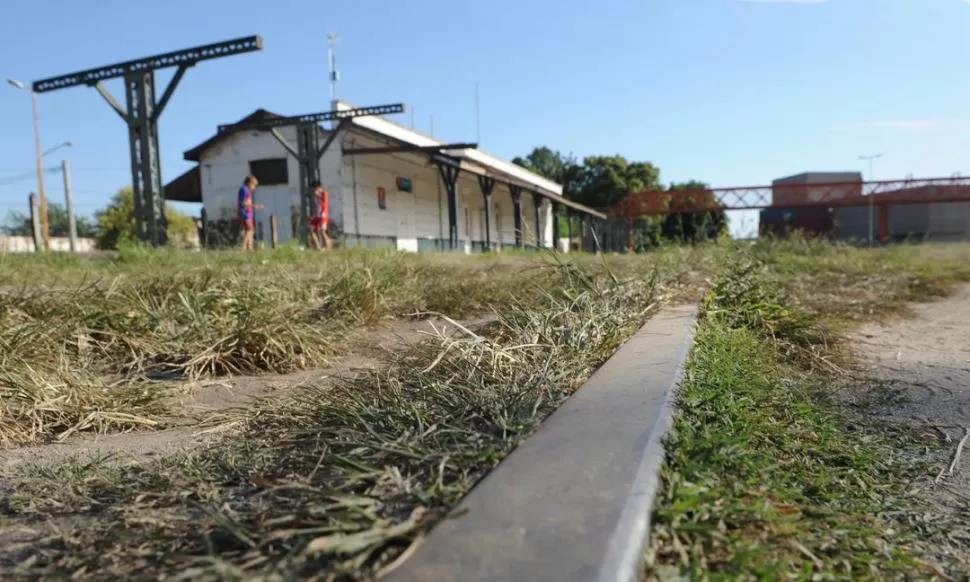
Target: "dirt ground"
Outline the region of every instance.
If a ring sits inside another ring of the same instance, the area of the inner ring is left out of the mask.
[[[169,402],[174,418],[168,424],[172,427],[161,430],[69,438],[62,442],[0,451],[0,474],[24,462],[51,461],[73,457],[108,457],[120,461],[142,461],[195,446],[230,432],[237,426],[226,412],[246,406],[256,400],[283,396],[303,385],[325,386],[343,377],[377,367],[387,356],[401,351],[436,332],[455,333],[456,327],[440,319],[409,320],[405,319],[391,319],[367,329],[357,330],[346,339],[343,356],[334,358],[331,367],[283,375],[241,376],[215,379],[185,384]],[[475,328],[487,321],[487,317],[461,323]]]
[[[970,564],[970,522],[970,438],[965,439],[970,432],[970,286],[964,286],[946,300],[912,306],[912,317],[898,318],[883,324],[870,324],[859,330],[852,338],[854,351],[860,358],[860,371],[865,379],[864,386],[855,397],[864,410],[878,418],[930,428],[945,439],[949,457],[931,474],[915,483],[914,492],[940,514],[944,514],[962,524],[961,531],[953,531],[954,542],[951,549]],[[952,474],[948,472],[959,447],[962,451]]]

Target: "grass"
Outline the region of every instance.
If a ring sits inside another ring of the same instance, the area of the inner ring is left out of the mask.
[[[498,321],[479,333],[467,330],[458,337],[440,336],[417,346],[385,368],[327,389],[310,388],[291,399],[265,403],[247,412],[243,434],[210,447],[141,466],[88,462],[36,467],[5,496],[8,511],[23,518],[82,520],[70,536],[58,536],[32,544],[30,554],[5,553],[8,575],[87,578],[93,575],[122,578],[169,576],[176,580],[260,579],[267,580],[371,579],[390,566],[407,546],[519,443],[642,323],[663,297],[664,275],[622,281],[590,275],[571,265],[561,265],[557,290],[508,304]]]
[[[9,442],[35,442],[67,431],[145,428],[165,415],[158,396],[170,384],[151,379],[161,373],[197,376],[296,369],[318,365],[339,350],[347,330],[387,317],[439,312],[457,319],[487,311],[499,317],[484,329],[428,339],[385,367],[332,386],[311,386],[287,398],[264,402],[230,418],[238,432],[210,445],[145,464],[125,465],[108,458],[30,465],[1,485],[0,517],[43,532],[20,548],[0,530],[0,571],[8,578],[225,580],[370,580],[384,572],[483,476],[533,431],[659,304],[703,297],[705,316],[689,370],[657,515],[652,575],[676,571],[698,579],[848,577],[879,578],[920,567],[921,541],[893,525],[911,516],[900,482],[918,469],[887,453],[914,445],[913,436],[888,430],[850,429],[829,396],[833,379],[848,359],[840,334],[851,322],[905,311],[905,301],[936,298],[970,277],[970,247],[897,247],[868,251],[800,241],[747,244],[672,248],[637,256],[551,258],[515,254],[469,257],[352,251],[310,255],[287,249],[277,253],[154,253],[110,259],[42,258],[30,272],[13,259],[0,257],[0,280],[8,287],[0,311],[3,373],[0,398],[0,434]]]
[[[925,300],[947,294],[955,282],[966,279],[965,267],[941,264],[928,257],[941,249],[899,249],[894,253],[862,253],[823,247],[792,247],[757,245],[723,272],[704,300],[704,315],[680,395],[680,408],[667,444],[669,453],[662,476],[663,486],[653,518],[653,536],[648,557],[648,579],[762,580],[767,579],[930,579],[961,567],[940,554],[947,524],[926,525],[921,504],[908,493],[907,485],[930,472],[927,463],[940,460],[938,442],[905,428],[856,419],[835,402],[836,388],[846,380],[833,362],[848,359],[841,333],[849,319],[897,313],[905,300]],[[923,447],[932,454],[913,454]]]
[[[439,313],[456,319],[539,300],[561,284],[562,278],[547,257],[518,255],[468,258],[450,256],[355,251],[315,254],[286,250],[278,253],[141,253],[134,258],[124,254],[115,259],[88,259],[55,255],[36,258],[36,263],[22,258],[0,257],[0,281],[7,282],[0,299],[0,447],[43,442],[68,432],[128,430],[164,421],[163,397],[171,390],[173,377],[191,379],[232,374],[280,373],[325,366],[345,349],[343,342],[349,332],[387,318]],[[602,271],[602,264],[589,256],[572,264],[586,274]],[[55,282],[41,286],[36,280]]]

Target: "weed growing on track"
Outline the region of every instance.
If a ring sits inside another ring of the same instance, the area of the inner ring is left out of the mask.
[[[284,250],[275,254],[145,252],[112,260],[38,258],[37,270],[21,272],[29,279],[48,270],[61,273],[58,286],[40,287],[23,282],[0,291],[0,446],[32,443],[81,430],[100,431],[133,429],[162,420],[160,399],[175,385],[156,380],[234,374],[281,373],[324,365],[341,350],[340,340],[353,328],[370,324],[384,317],[436,312],[457,318],[493,310],[500,311],[516,302],[526,304],[557,288],[562,278],[547,256],[458,257],[442,254],[414,255],[392,252],[336,252],[323,255]],[[601,268],[590,256],[574,261],[576,268],[591,273]],[[14,277],[17,263],[9,258],[0,263],[0,279]],[[90,266],[82,277],[79,265]]]
[[[58,369],[91,378],[110,371],[123,380],[94,392],[79,383],[76,395],[57,385],[42,394],[42,381],[25,379],[19,409],[0,395],[0,429],[7,435],[25,431],[18,411],[30,411],[35,436],[85,425],[79,419],[91,418],[104,431],[152,417],[153,383],[134,389],[120,372],[183,369],[209,345],[180,334],[183,327],[216,339],[236,328],[238,337],[197,361],[199,373],[290,365],[306,355],[263,351],[268,339],[246,330],[243,313],[283,327],[307,317],[323,358],[343,329],[387,316],[437,310],[456,317],[494,308],[502,320],[481,332],[423,343],[390,367],[330,389],[309,389],[293,399],[260,405],[239,420],[243,433],[216,445],[135,468],[88,461],[41,466],[12,481],[0,502],[7,517],[47,532],[19,549],[0,533],[0,570],[20,566],[24,577],[76,573],[78,579],[102,577],[131,578],[170,573],[188,579],[285,579],[294,573],[317,579],[367,579],[393,564],[396,556],[520,441],[587,376],[639,322],[647,305],[667,298],[699,297],[698,289],[716,283],[690,374],[693,398],[678,426],[682,452],[669,460],[667,505],[658,514],[659,531],[672,532],[657,548],[656,565],[675,564],[736,578],[738,563],[752,572],[814,567],[816,558],[833,572],[848,565],[890,568],[911,558],[890,542],[890,558],[872,557],[870,540],[853,546],[860,555],[838,554],[824,537],[806,538],[819,545],[778,549],[778,540],[810,523],[834,536],[841,531],[887,533],[868,512],[845,524],[825,512],[830,501],[855,512],[888,507],[890,486],[872,479],[886,464],[866,465],[886,435],[854,434],[846,446],[826,401],[811,380],[827,381],[838,334],[805,318],[805,313],[857,318],[898,308],[904,299],[931,296],[966,276],[968,246],[916,251],[905,247],[866,251],[779,242],[664,249],[647,255],[603,259],[625,284],[603,273],[601,259],[571,256],[564,264],[514,254],[483,257],[348,252],[309,256],[293,252],[215,255],[160,253],[114,261],[39,266],[60,274],[60,287],[28,292],[16,287],[0,315],[13,325],[0,327],[11,370],[43,369],[46,383]],[[240,285],[253,285],[253,296],[238,317],[218,298],[235,295]],[[776,473],[812,472],[810,482],[836,488],[834,500]],[[10,281],[18,266],[0,260],[0,281]],[[773,488],[796,497],[795,502],[770,498]],[[273,320],[279,301],[295,310]],[[134,421],[111,413],[149,411]],[[714,277],[726,268],[736,277]],[[85,287],[82,271],[95,278]],[[20,341],[38,332],[38,342]]]
[[[388,317],[434,312],[460,318],[540,299],[561,284],[549,256],[513,252],[475,256],[444,253],[420,254],[367,250],[309,253],[287,248],[272,252],[222,253],[128,250],[113,258],[88,258],[59,254],[28,256],[0,255],[0,434],[0,446],[35,443],[80,430],[101,432],[134,429],[165,420],[161,402],[174,384],[150,379],[289,371],[324,365],[342,349],[341,339],[352,329]],[[898,306],[909,298],[943,292],[948,281],[968,276],[968,247],[902,247],[865,251],[802,241],[757,242],[750,251],[769,267],[768,282],[789,288],[812,314],[841,308],[845,320],[870,316],[887,296]],[[603,261],[623,277],[647,277],[653,268],[664,274],[667,293],[694,301],[710,279],[745,243],[682,248],[672,247],[644,255],[607,257],[569,256],[567,262],[582,273],[598,273]]]
[[[40,577],[71,576],[75,579],[173,576],[172,580],[285,579],[320,580],[371,579],[392,565],[395,558],[521,441],[630,335],[662,298],[665,274],[622,282],[561,265],[558,289],[541,293],[528,302],[510,301],[497,322],[478,332],[467,330],[458,337],[444,335],[420,344],[387,367],[327,389],[307,389],[290,400],[265,403],[248,412],[242,434],[221,444],[147,465],[64,464],[38,468],[5,499],[9,509],[23,517],[48,515],[85,524],[71,534],[35,542],[29,555],[10,550],[0,553],[0,566],[9,574]]]
[[[905,310],[906,302],[931,300],[948,295],[956,283],[970,281],[970,244],[935,244],[901,245],[871,250],[832,245],[821,241],[813,241],[795,238],[788,240],[760,240],[751,246],[751,255],[770,271],[772,284],[788,291],[795,305],[814,316],[820,316],[835,324],[852,322],[893,315]]]
[[[839,380],[826,357],[838,357],[841,346],[830,320],[812,316],[782,282],[772,282],[780,261],[806,263],[806,268],[831,275],[834,250],[826,249],[820,256],[791,259],[791,255],[774,255],[775,264],[758,262],[758,251],[731,266],[713,286],[705,301],[703,318],[680,397],[680,409],[667,444],[668,453],[648,557],[648,580],[681,576],[712,580],[805,579],[930,579],[942,571],[938,548],[906,489],[909,482],[927,470],[900,453],[929,444],[901,428],[855,423],[832,399]],[[856,271],[852,283],[887,297],[883,309],[896,309],[898,297],[913,297],[911,283],[930,268],[896,259],[897,273],[883,274],[884,265],[842,264],[845,271]],[[934,294],[952,284],[953,272],[940,271],[923,288]],[[842,316],[853,311],[852,296],[830,304],[828,312]],[[833,280],[821,275],[814,289],[837,295],[818,282]]]

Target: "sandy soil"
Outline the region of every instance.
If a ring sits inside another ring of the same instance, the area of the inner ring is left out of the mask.
[[[860,356],[863,387],[852,395],[865,412],[882,419],[927,427],[946,437],[950,458],[940,463],[939,472],[949,468],[960,442],[970,430],[970,286],[963,287],[946,300],[912,306],[913,316],[865,326],[852,337],[855,353]],[[963,525],[963,532],[953,532],[963,538],[970,530],[970,437],[953,474],[935,472],[914,484],[916,492],[938,512],[957,518]],[[970,563],[969,539],[960,539],[951,549]]]
[[[187,384],[169,404],[175,418],[174,427],[163,430],[71,438],[63,442],[0,451],[0,474],[25,462],[50,461],[72,457],[110,456],[117,461],[142,461],[195,446],[230,432],[237,426],[233,422],[219,422],[227,411],[244,407],[260,399],[283,396],[303,385],[325,386],[339,378],[375,368],[389,355],[401,351],[439,331],[455,333],[457,328],[440,319],[410,320],[397,319],[355,332],[346,340],[345,355],[334,359],[331,367],[284,375],[245,376],[224,378]],[[488,321],[484,318],[461,323],[475,328]]]

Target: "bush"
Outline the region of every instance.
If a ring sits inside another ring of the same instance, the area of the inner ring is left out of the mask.
[[[132,188],[128,186],[120,190],[112,199],[108,206],[95,214],[100,227],[97,237],[98,248],[112,250],[117,249],[121,246],[130,245],[137,242],[134,208],[134,196]],[[197,237],[197,229],[193,218],[166,205],[165,212],[169,244],[178,247],[189,247]]]

